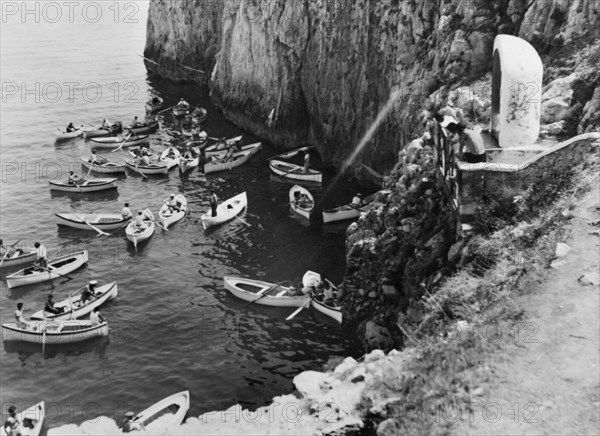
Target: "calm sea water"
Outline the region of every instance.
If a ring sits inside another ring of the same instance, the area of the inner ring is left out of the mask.
[[[27,249],[38,239],[48,247],[51,255],[86,248],[91,252],[88,266],[73,273],[71,282],[65,279],[9,291],[3,279],[0,300],[2,322],[11,321],[17,301],[23,301],[28,314],[41,308],[48,292],[60,300],[92,278],[103,282],[118,281],[119,297],[101,310],[111,326],[110,337],[72,346],[48,347],[43,355],[40,346],[4,343],[0,352],[2,410],[10,404],[29,405],[43,399],[48,403],[48,426],[91,419],[100,414],[120,419],[127,408],[140,409],[167,395],[188,388],[192,394],[191,415],[242,403],[250,407],[266,404],[272,396],[293,391],[292,377],[302,370],[318,369],[332,356],[358,354],[357,346],[333,320],[306,310],[289,323],[283,321],[294,310],[251,306],[231,296],[223,287],[222,276],[235,275],[277,282],[300,279],[307,269],[317,270],[339,283],[344,271],[344,225],[324,230],[314,229],[292,215],[286,204],[289,185],[272,179],[265,158],[277,152],[268,146],[242,170],[207,177],[196,170],[182,177],[176,169],[166,177],[146,180],[131,174],[119,181],[118,191],[94,195],[62,195],[50,193],[48,181],[66,177],[70,168],[81,174],[80,156],[89,154],[90,144],[81,138],[56,144],[53,133],[67,124],[98,124],[103,117],[128,123],[134,115],[143,116],[144,102],[154,93],[172,104],[182,97],[211,111],[206,126],[212,135],[232,136],[244,133],[222,118],[210,103],[207,91],[195,85],[182,86],[149,77],[140,56],[144,49],[147,4],[99,2],[101,19],[95,6],[81,3],[76,6],[70,23],[68,6],[58,1],[63,16],[57,21],[56,11],[28,1],[29,15],[21,16],[23,3],[18,2],[16,15],[4,15],[1,30],[1,157],[2,163],[1,234],[7,244],[20,240]],[[190,214],[168,232],[158,230],[149,242],[135,251],[122,234],[98,239],[93,232],[59,229],[53,220],[56,212],[118,212],[126,200],[136,209],[148,207],[156,213],[170,193],[184,193],[190,202]],[[207,208],[210,188],[224,199],[246,190],[250,205],[243,217],[249,226],[236,221],[205,234],[199,219]],[[161,151],[164,144],[181,144],[172,115],[161,114],[161,130],[152,136],[152,147]],[[340,203],[349,200],[355,187],[345,186],[334,191]],[[120,161],[126,154],[121,151],[104,153]],[[312,190],[318,198],[322,190]]]

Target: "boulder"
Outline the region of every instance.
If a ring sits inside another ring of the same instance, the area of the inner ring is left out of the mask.
[[[558,259],[565,257],[571,250],[570,246],[564,243],[558,243],[556,249],[555,253],[555,257]]]
[[[566,120],[561,120],[563,121],[558,121],[554,123],[542,125],[540,131],[540,136],[556,136],[562,134],[566,126]]]
[[[393,343],[392,336],[388,329],[379,325],[372,321],[367,321],[365,328],[364,341],[363,345],[366,350],[375,350],[377,349],[386,350],[391,348]]]
[[[566,119],[569,114],[569,110],[572,104],[573,100],[574,91],[572,87],[573,82],[577,79],[577,74],[574,73],[568,76],[554,80],[543,88],[542,101],[541,122],[544,124],[551,124]]]

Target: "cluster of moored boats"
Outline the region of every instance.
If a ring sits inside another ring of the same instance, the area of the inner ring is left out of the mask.
[[[85,177],[72,178],[64,182],[50,182],[51,189],[77,194],[117,188],[117,179],[90,178],[90,173],[113,174],[130,170],[143,176],[166,174],[171,169],[178,165],[182,173],[197,168],[203,159],[205,173],[229,170],[245,163],[261,149],[261,143],[241,144],[242,136],[227,139],[209,138],[205,132],[195,133],[183,145],[183,153],[171,145],[159,154],[149,152],[148,144],[151,133],[159,128],[159,121],[150,117],[146,122],[128,126],[123,129],[119,123],[97,128],[80,127],[76,132],[62,132],[58,138],[64,140],[81,136],[91,141],[93,150],[108,149],[115,152],[127,147],[130,157],[124,159],[124,164],[96,155],[81,158],[82,166],[89,171]],[[80,342],[109,334],[108,322],[104,320],[81,319],[97,310],[100,306],[117,297],[118,287],[115,281],[94,288],[91,298],[81,298],[85,287],[76,291],[54,305],[57,314],[38,309],[26,322],[3,323],[2,328],[4,341],[21,341],[48,345]],[[291,319],[304,308],[309,306],[341,323],[342,313],[336,298],[336,288],[329,280],[309,270],[302,278],[302,289],[296,289],[292,286],[236,277],[224,277],[224,287],[233,295],[252,304],[280,307],[297,308],[287,319]],[[112,235],[125,228],[126,237],[135,247],[152,236],[157,226],[166,231],[186,216],[188,202],[184,194],[176,194],[165,202],[158,212],[158,221],[150,209],[143,210],[139,219],[112,213],[90,213],[60,212],[55,214],[57,225],[83,230],[92,230],[102,235]],[[65,277],[88,262],[88,252],[83,250],[48,260],[45,267],[30,265],[37,260],[36,252],[7,253],[0,261],[0,268],[27,267],[6,276],[7,286],[12,289]],[[299,183],[321,184],[322,172],[286,161],[303,152],[308,153],[311,146],[279,154],[269,159],[270,170],[277,176]],[[170,416],[168,422],[182,421],[189,406],[189,393],[185,392],[173,396],[138,414],[135,419],[147,429],[155,414]],[[235,219],[248,207],[248,199],[245,191],[222,202],[200,217],[205,230]],[[304,186],[294,185],[289,192],[289,203],[292,210],[309,220],[316,204],[311,193]],[[359,205],[353,203],[322,212],[325,223],[355,218],[365,211],[372,198],[368,197]],[[27,434],[34,434],[43,419],[44,407],[43,402],[21,413],[37,416]],[[175,116],[194,114],[205,119],[208,112],[190,108],[176,108],[172,109]],[[147,103],[147,109],[154,112],[162,108],[163,101]],[[121,136],[110,136],[118,131]],[[136,153],[132,147],[139,147]]]

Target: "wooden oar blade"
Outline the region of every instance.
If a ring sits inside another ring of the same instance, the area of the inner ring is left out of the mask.
[[[285,319],[285,321],[288,321],[292,319],[305,308],[311,303],[309,302],[302,306],[301,306]]]

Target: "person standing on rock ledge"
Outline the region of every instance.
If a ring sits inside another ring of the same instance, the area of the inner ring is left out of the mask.
[[[460,144],[460,151],[459,156],[469,163],[482,163],[486,162],[486,151],[482,135],[480,133],[468,128],[462,124],[450,123],[446,129],[452,133],[458,135],[458,140]]]

